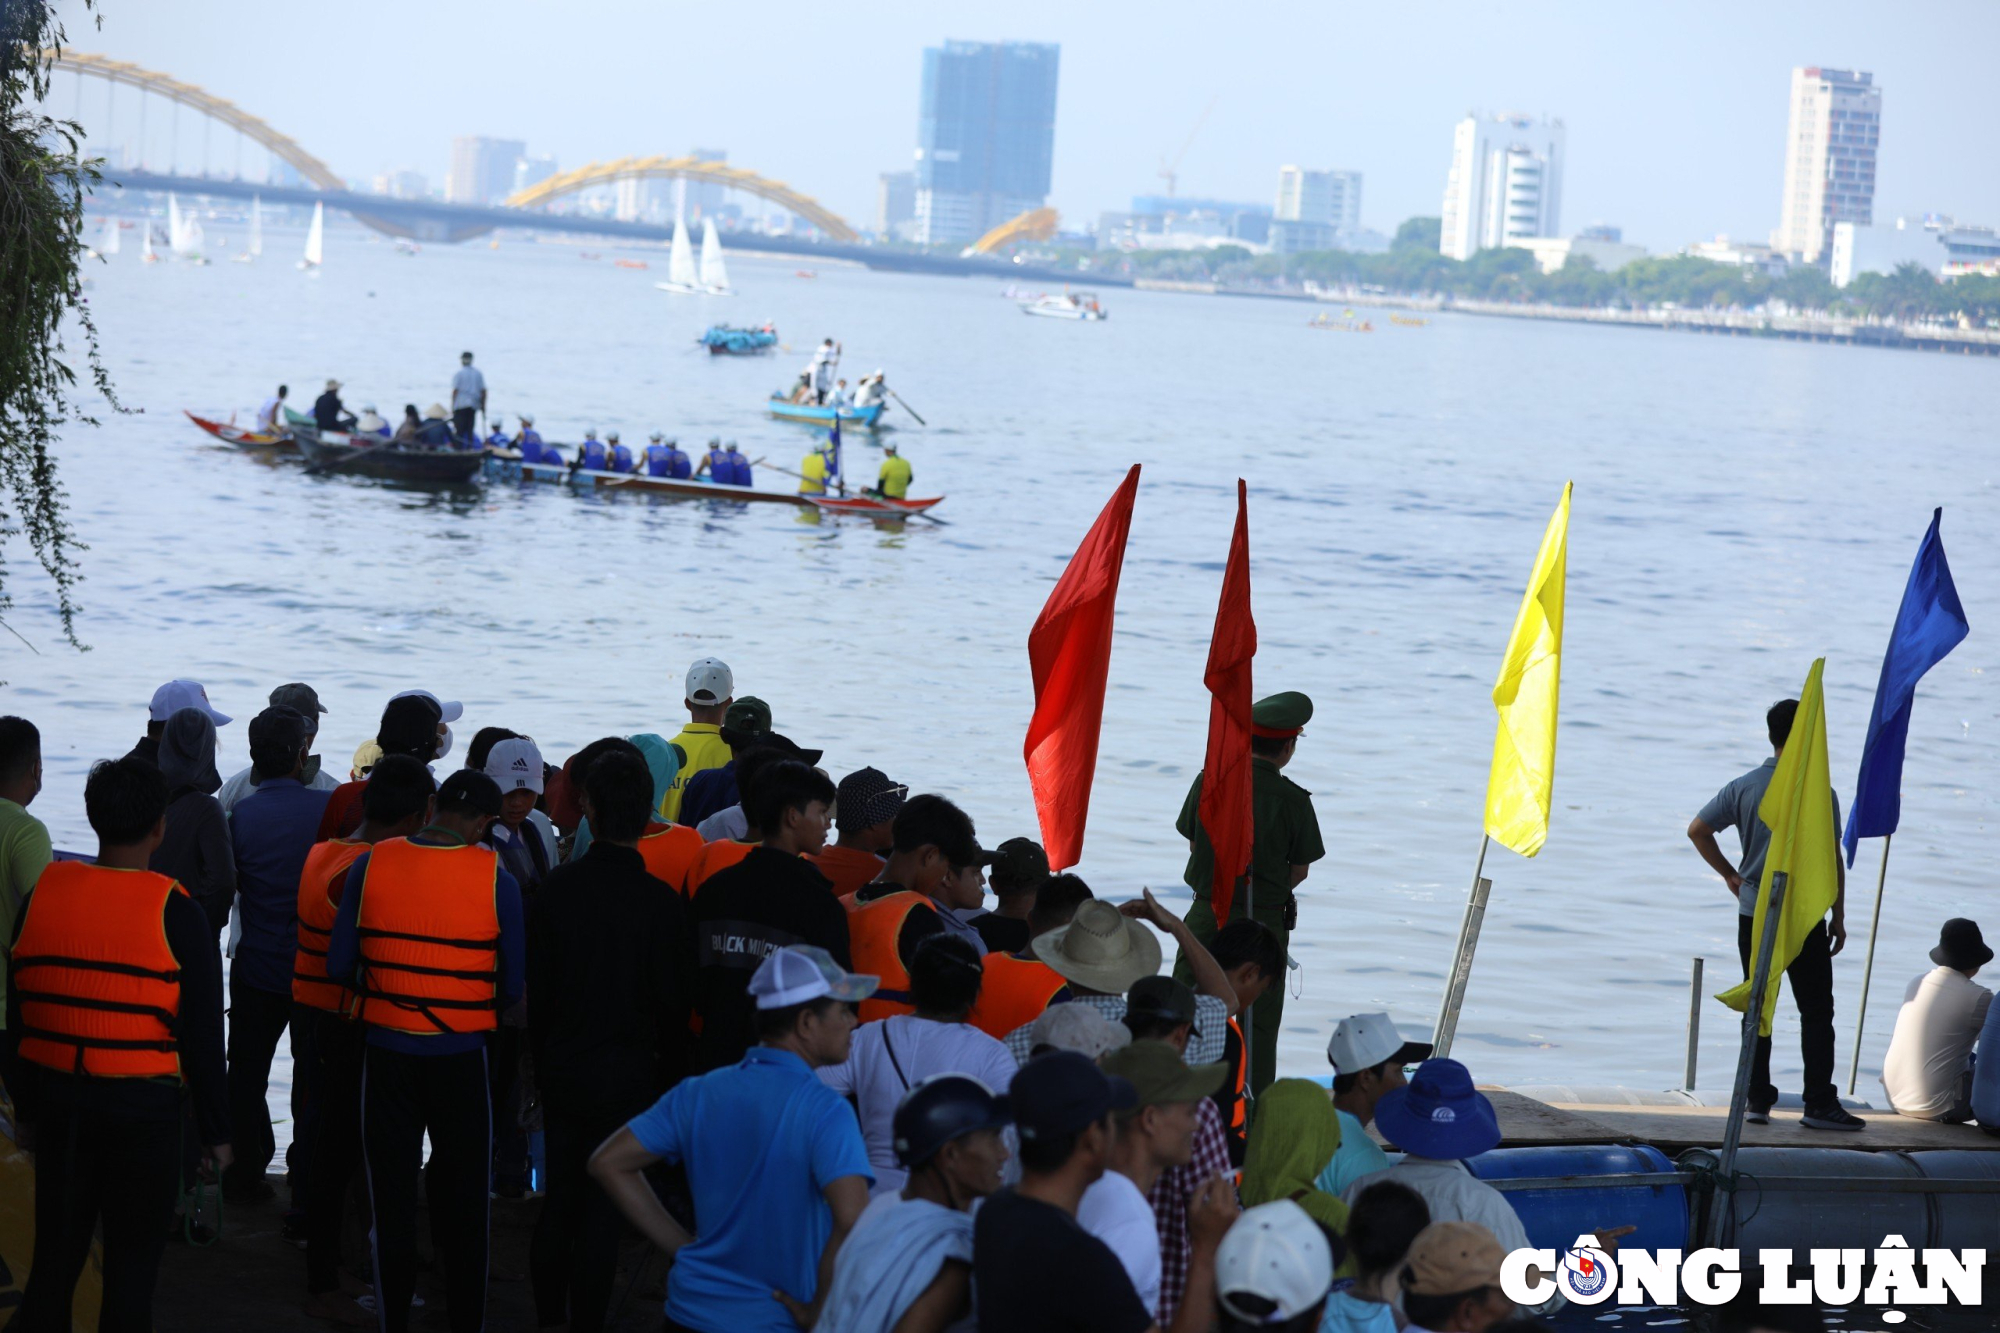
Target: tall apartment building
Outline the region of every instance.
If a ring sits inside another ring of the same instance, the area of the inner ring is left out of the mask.
[[[881,173],[878,182],[875,225],[876,233],[890,239],[905,239],[912,230],[915,216],[915,172]]]
[[[493,139],[480,136],[458,136],[453,139],[451,162],[446,184],[446,202],[485,205],[501,201],[511,192],[517,164],[525,154],[525,144],[520,141]]]
[[[1293,165],[1280,167],[1276,201],[1273,213],[1274,220],[1325,224],[1339,231],[1354,231],[1360,228],[1362,173],[1354,171],[1309,170]]]
[[[1045,204],[1051,181],[1059,50],[1057,44],[949,42],[923,52],[918,141],[915,153],[914,237],[923,244],[970,242],[998,224]]]
[[[1805,263],[1823,263],[1830,257],[1834,227],[1838,222],[1871,225],[1882,94],[1867,72],[1800,67],[1792,72],[1784,190],[1780,225],[1771,238],[1775,250],[1800,256]]]
[[[1485,117],[1474,112],[1456,125],[1452,160],[1443,202],[1440,251],[1462,261],[1482,249],[1504,246],[1513,240],[1558,235],[1565,131],[1561,120],[1506,113]]]
[[[512,193],[518,193],[542,182],[557,174],[557,161],[552,157],[524,157],[516,162],[512,178]]]

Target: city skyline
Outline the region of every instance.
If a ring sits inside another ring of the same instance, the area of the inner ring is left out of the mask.
[[[2000,9],[1972,4],[1931,5],[1914,17],[1854,4],[1680,7],[1670,16],[1609,16],[1599,7],[1548,3],[1459,18],[1447,44],[1414,20],[1376,11],[1330,18],[1308,5],[1260,11],[1260,22],[1187,35],[1027,0],[1004,20],[887,2],[864,24],[806,21],[773,43],[765,20],[704,12],[706,58],[659,76],[658,55],[685,43],[692,12],[626,2],[576,6],[564,24],[618,34],[591,54],[588,98],[524,95],[523,89],[569,86],[580,75],[548,59],[549,14],[520,0],[463,10],[356,0],[342,24],[236,2],[86,11],[66,0],[71,47],[132,61],[202,86],[268,119],[357,182],[406,167],[441,185],[455,136],[515,139],[566,167],[629,153],[683,152],[701,142],[726,147],[731,161],[794,185],[863,227],[872,221],[881,174],[908,168],[918,110],[920,53],[949,39],[1045,42],[1063,47],[1050,200],[1073,229],[1150,192],[1212,98],[1217,104],[1176,166],[1183,195],[1268,201],[1276,169],[1289,162],[1360,171],[1369,183],[1363,225],[1389,232],[1405,217],[1439,215],[1453,125],[1473,108],[1561,116],[1568,128],[1561,226],[1570,233],[1602,220],[1657,252],[1719,233],[1763,241],[1779,226],[1790,70],[1803,65],[1868,70],[1889,93],[1874,201],[1877,220],[1935,210],[1972,222],[2000,222],[2000,171],[1971,145],[1963,98],[1983,74],[1978,53],[2000,38]],[[301,97],[290,60],[244,61],[245,48],[282,52],[310,47],[328,70],[358,69],[398,87],[395,99]],[[498,70],[507,78],[439,79],[433,52],[447,51],[451,68]]]

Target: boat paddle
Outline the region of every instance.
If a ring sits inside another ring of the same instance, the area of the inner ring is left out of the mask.
[[[927,423],[895,390],[887,390],[889,396],[895,399],[919,424],[927,427]]]

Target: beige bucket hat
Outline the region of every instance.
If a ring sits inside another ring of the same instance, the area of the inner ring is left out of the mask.
[[[1082,903],[1069,924],[1038,936],[1032,946],[1034,954],[1066,980],[1087,989],[1108,994],[1123,995],[1139,979],[1159,973],[1163,953],[1157,938],[1143,925],[1122,915],[1116,906],[1098,899]]]

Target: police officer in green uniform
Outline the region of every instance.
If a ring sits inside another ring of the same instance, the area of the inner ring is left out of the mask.
[[[1250,906],[1255,919],[1272,929],[1286,946],[1297,919],[1296,887],[1306,878],[1310,865],[1326,855],[1310,793],[1282,774],[1313,711],[1311,699],[1299,692],[1283,692],[1258,701],[1252,708],[1252,792],[1254,841],[1248,873],[1237,881],[1234,914]],[[1210,901],[1214,856],[1199,817],[1201,778],[1197,774],[1176,824],[1177,830],[1190,841],[1190,855],[1184,877],[1196,898],[1184,920],[1204,945],[1212,943],[1219,927]],[[1253,1095],[1272,1083],[1286,985],[1282,978],[1255,1003],[1249,1025],[1251,1054],[1250,1085]],[[1176,960],[1174,976],[1191,984],[1192,976],[1184,955]]]

